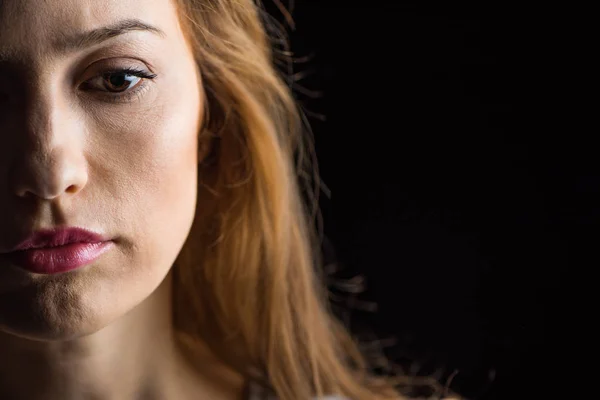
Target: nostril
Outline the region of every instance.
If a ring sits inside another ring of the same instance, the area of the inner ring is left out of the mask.
[[[77,192],[78,190],[76,185],[71,185],[64,191],[71,194],[72,194]]]
[[[26,199],[33,197],[35,197],[35,195],[31,192],[27,190],[21,190],[23,191],[19,191],[17,194],[18,197]]]

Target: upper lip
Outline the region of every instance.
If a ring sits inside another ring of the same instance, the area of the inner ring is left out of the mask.
[[[36,248],[40,248],[55,247],[75,243],[98,243],[110,240],[102,235],[86,229],[78,227],[56,227],[58,228],[45,229],[34,232],[9,251],[11,252]]]

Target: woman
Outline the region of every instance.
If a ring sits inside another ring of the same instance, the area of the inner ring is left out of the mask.
[[[303,143],[301,118],[288,89],[272,65],[276,57],[261,21],[261,10],[250,0],[2,0],[0,4],[0,217],[0,399],[224,399],[260,398],[259,392],[285,400],[337,395],[356,400],[400,399],[390,383],[371,377],[348,332],[330,314],[321,278],[312,266],[319,265],[317,237],[310,228],[297,177],[310,170]]]

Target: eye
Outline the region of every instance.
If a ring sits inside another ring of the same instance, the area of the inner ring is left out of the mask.
[[[83,88],[91,91],[104,92],[105,96],[114,101],[119,101],[130,98],[142,90],[146,85],[145,81],[154,79],[157,75],[140,69],[132,68],[125,68],[106,71],[99,75],[87,81],[83,84]]]

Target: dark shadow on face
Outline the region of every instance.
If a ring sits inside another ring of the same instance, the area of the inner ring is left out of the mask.
[[[201,123],[203,96],[197,68],[182,31],[172,2],[133,0],[106,1],[58,0],[50,2],[31,0],[0,1],[0,188],[0,252],[7,252],[35,230],[60,226],[79,226],[99,233],[113,240],[114,246],[91,263],[68,272],[53,274],[36,274],[21,268],[6,254],[0,255],[0,331],[40,339],[70,338],[94,332],[122,316],[149,296],[165,277],[186,240],[193,221],[197,192],[197,137]]]

